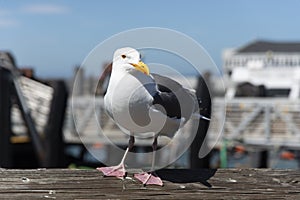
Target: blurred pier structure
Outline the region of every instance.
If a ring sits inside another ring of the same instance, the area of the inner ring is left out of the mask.
[[[235,147],[237,145],[243,145],[254,152],[258,151],[271,150],[275,148],[285,148],[291,150],[300,150],[300,100],[275,99],[257,98],[236,99],[226,100],[226,106],[223,98],[213,98],[212,109],[211,123],[207,133],[208,141],[207,143],[209,148],[219,149],[226,143],[228,149]],[[72,115],[70,106],[68,107],[66,123],[64,129],[64,134],[65,138],[68,143],[78,143],[82,141],[86,144],[92,145],[96,143],[103,143],[108,144],[112,142],[116,144],[127,146],[127,135],[122,133],[112,120],[110,120],[104,112],[102,97],[84,96],[86,97],[73,97],[73,111],[78,112],[82,118],[77,120],[77,132],[72,119]],[[187,125],[180,130],[182,138],[191,131],[193,124],[193,119]],[[152,140],[144,140],[136,142],[140,145],[151,145]],[[168,139],[163,138],[159,141],[163,144],[168,143]],[[98,117],[99,121],[95,118],[95,113]],[[181,149],[180,144],[176,148]],[[224,115],[227,117],[224,122]],[[180,140],[180,136],[176,139]],[[106,139],[109,138],[110,142]]]
[[[261,161],[266,161],[269,153],[277,149],[284,148],[295,153],[295,157],[298,161],[298,168],[300,163],[299,144],[300,140],[299,123],[300,72],[300,41],[280,41],[256,40],[236,48],[228,48],[223,51],[223,66],[224,78],[226,82],[226,97],[227,101],[226,122],[224,128],[224,133],[225,141],[241,141],[241,144],[253,145],[257,149],[261,149]],[[267,167],[268,163],[266,162],[260,166]],[[226,135],[227,130],[230,134]]]
[[[300,149],[300,100],[296,100],[283,98],[242,98],[226,99],[226,106],[223,99],[215,98],[213,102],[212,120],[208,134],[210,145],[215,145],[214,148],[229,150],[234,150],[238,147],[243,147],[241,154],[235,152],[239,157],[247,152],[250,157],[250,167],[261,167],[265,168],[271,166],[271,160],[277,160],[276,163],[280,159],[280,155],[275,156],[284,150],[295,152],[296,156],[292,159],[298,159],[298,167],[300,167],[300,161],[297,157],[297,153]],[[223,126],[222,135],[216,133],[215,129],[220,126]],[[221,125],[220,121],[225,113],[226,116],[225,123]],[[213,142],[218,141],[216,144]]]
[[[282,98],[234,98],[226,101],[226,120],[224,124],[222,138],[231,141],[248,145],[251,145],[263,148],[271,148],[275,146],[279,146],[300,149],[300,100],[290,100]],[[218,122],[218,116],[213,115],[211,127],[209,137],[210,135],[212,141],[214,141],[215,133],[214,128],[220,125]],[[219,105],[223,102],[216,98],[213,105],[216,110],[218,114]]]
[[[64,149],[63,134],[62,129],[64,121],[67,98],[67,89],[64,81],[58,80],[54,80],[42,82],[28,78],[22,75],[20,70],[15,66],[11,56],[5,52],[0,52],[1,61],[0,74],[0,110],[1,108],[0,117],[0,166],[9,168],[14,167],[24,168],[41,167],[62,167],[64,158],[63,153]]]

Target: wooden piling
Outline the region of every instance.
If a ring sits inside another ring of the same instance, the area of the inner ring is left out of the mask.
[[[5,167],[11,167],[12,165],[12,149],[10,141],[11,133],[11,119],[10,115],[11,102],[11,81],[9,81],[10,78],[8,70],[1,67],[0,68],[0,166]]]
[[[68,94],[66,86],[63,80],[59,80],[48,81],[49,85],[54,89],[54,92],[51,104],[48,121],[47,125],[45,128],[45,158],[42,164],[43,167],[64,167],[66,163],[65,162],[64,154],[63,129],[65,114],[67,103]]]

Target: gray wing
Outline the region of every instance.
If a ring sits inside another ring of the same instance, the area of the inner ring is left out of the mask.
[[[156,74],[151,74],[156,83],[158,87],[159,92],[153,96],[154,100],[153,101],[153,106],[158,105],[163,107],[169,117],[183,118],[187,121],[191,116],[199,107],[197,98],[195,93],[190,90],[185,88],[177,82],[167,77]]]

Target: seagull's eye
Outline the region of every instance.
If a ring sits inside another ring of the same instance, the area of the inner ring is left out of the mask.
[[[124,59],[126,58],[126,55],[125,56],[124,54],[120,56]]]

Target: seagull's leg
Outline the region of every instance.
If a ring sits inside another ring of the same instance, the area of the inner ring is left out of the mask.
[[[128,147],[127,148],[119,165],[108,167],[101,167],[96,169],[100,171],[105,175],[103,176],[109,176],[122,177],[120,178],[126,177],[127,173],[125,167],[125,160],[129,151],[133,148],[135,139],[134,140],[134,136],[130,136],[129,143]]]
[[[155,136],[154,141],[152,145],[153,150],[152,163],[150,172],[147,172],[136,174],[133,176],[142,182],[144,186],[149,185],[158,185],[163,186],[163,182],[162,181],[156,174],[154,170],[155,170],[155,162],[157,146],[157,136]]]

